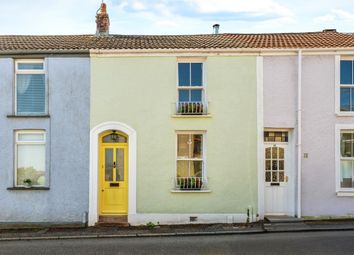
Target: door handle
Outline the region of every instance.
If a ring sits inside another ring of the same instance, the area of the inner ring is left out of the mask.
[[[285,176],[285,181],[288,182],[288,176]]]
[[[102,189],[101,192],[104,192],[104,189]]]

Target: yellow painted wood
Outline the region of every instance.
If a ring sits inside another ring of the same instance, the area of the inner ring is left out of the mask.
[[[102,137],[103,137],[111,132],[108,132],[101,135],[100,139],[99,170],[99,206],[100,204],[99,213],[101,215],[127,215],[128,211],[128,143],[102,143]],[[108,166],[110,162],[105,162],[106,158],[106,153],[109,153],[109,151],[113,153],[112,161],[116,162],[116,166]],[[118,167],[122,165],[124,163],[124,176],[123,180],[117,180]],[[110,172],[113,178],[105,179],[105,168],[107,164],[107,172]],[[123,153],[124,162],[122,162],[122,159],[117,158],[117,152]]]

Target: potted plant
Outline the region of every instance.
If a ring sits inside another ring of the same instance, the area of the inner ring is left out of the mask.
[[[202,182],[201,178],[191,177],[186,177],[184,178],[180,178],[178,181],[179,188],[182,190],[200,190],[202,187],[203,182]]]
[[[30,179],[27,179],[23,180],[23,181],[25,189],[26,188],[31,188],[32,186],[32,180]]]

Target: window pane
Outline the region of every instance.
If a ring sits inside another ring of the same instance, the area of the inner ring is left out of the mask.
[[[201,86],[203,85],[202,78],[202,63],[192,63],[191,66],[191,73],[192,71],[191,80],[191,85],[194,86]]]
[[[202,100],[202,90],[191,90],[191,101],[196,102],[201,102]]]
[[[30,141],[35,142],[39,142],[44,141],[44,134],[42,133],[19,133],[18,136],[18,141],[23,142]]]
[[[179,86],[190,86],[190,64],[188,63],[179,63],[178,66],[178,81]]]
[[[105,136],[104,136],[102,140],[103,143],[127,143],[127,138],[124,136],[120,134],[116,133],[112,136],[113,133],[110,134]],[[115,140],[113,139],[114,137],[115,139]]]
[[[21,70],[43,70],[43,63],[18,63],[18,69]]]
[[[17,113],[45,113],[45,78],[44,74],[19,74],[15,77],[17,77]]]
[[[111,148],[106,148],[105,151],[105,181],[113,181],[113,149]]]
[[[189,161],[183,161],[179,160],[178,162],[177,160],[177,177],[189,177]]]
[[[352,63],[354,62],[347,60],[341,60],[340,65],[340,83],[343,84],[352,84],[353,81],[352,78],[353,73],[352,75],[353,70]]]
[[[116,181],[124,181],[124,163],[125,165],[124,158],[124,149],[120,149],[120,148],[116,150]]]
[[[24,185],[23,181],[27,179],[31,179],[32,185],[45,185],[45,145],[17,145],[17,185]]]
[[[202,158],[203,155],[202,150],[202,135],[198,135],[200,134],[196,135],[192,135],[193,139],[193,153],[192,157],[195,158]]]
[[[188,134],[179,134],[177,135],[178,145],[178,152],[177,156],[180,157],[189,157],[189,151],[190,139],[190,135]]]
[[[179,90],[179,102],[186,102],[190,101],[189,98],[189,96],[190,90]]]
[[[353,186],[353,180],[352,161],[346,160],[342,160],[341,163],[341,187],[344,188],[352,188]]]
[[[353,156],[352,147],[353,142],[352,138],[352,134],[350,133],[342,133],[341,136],[341,156],[344,157],[351,157]]]
[[[202,177],[202,168],[203,162],[201,161],[190,161],[190,177]]]
[[[266,148],[265,151],[265,157],[266,159],[270,159],[271,157],[271,148]]]
[[[350,89],[348,88],[341,88],[340,91],[340,110],[343,111],[350,111]]]

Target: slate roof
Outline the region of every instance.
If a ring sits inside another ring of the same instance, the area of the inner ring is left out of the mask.
[[[319,48],[349,48],[354,47],[354,34],[330,31],[328,32],[286,33],[262,34],[225,34],[177,35],[112,35],[106,36],[84,35],[47,35],[43,36],[25,35],[6,35],[0,36],[0,52],[23,51],[63,51],[67,50],[80,51],[87,51],[91,49],[154,49],[231,49],[295,49],[300,48],[304,49]]]

